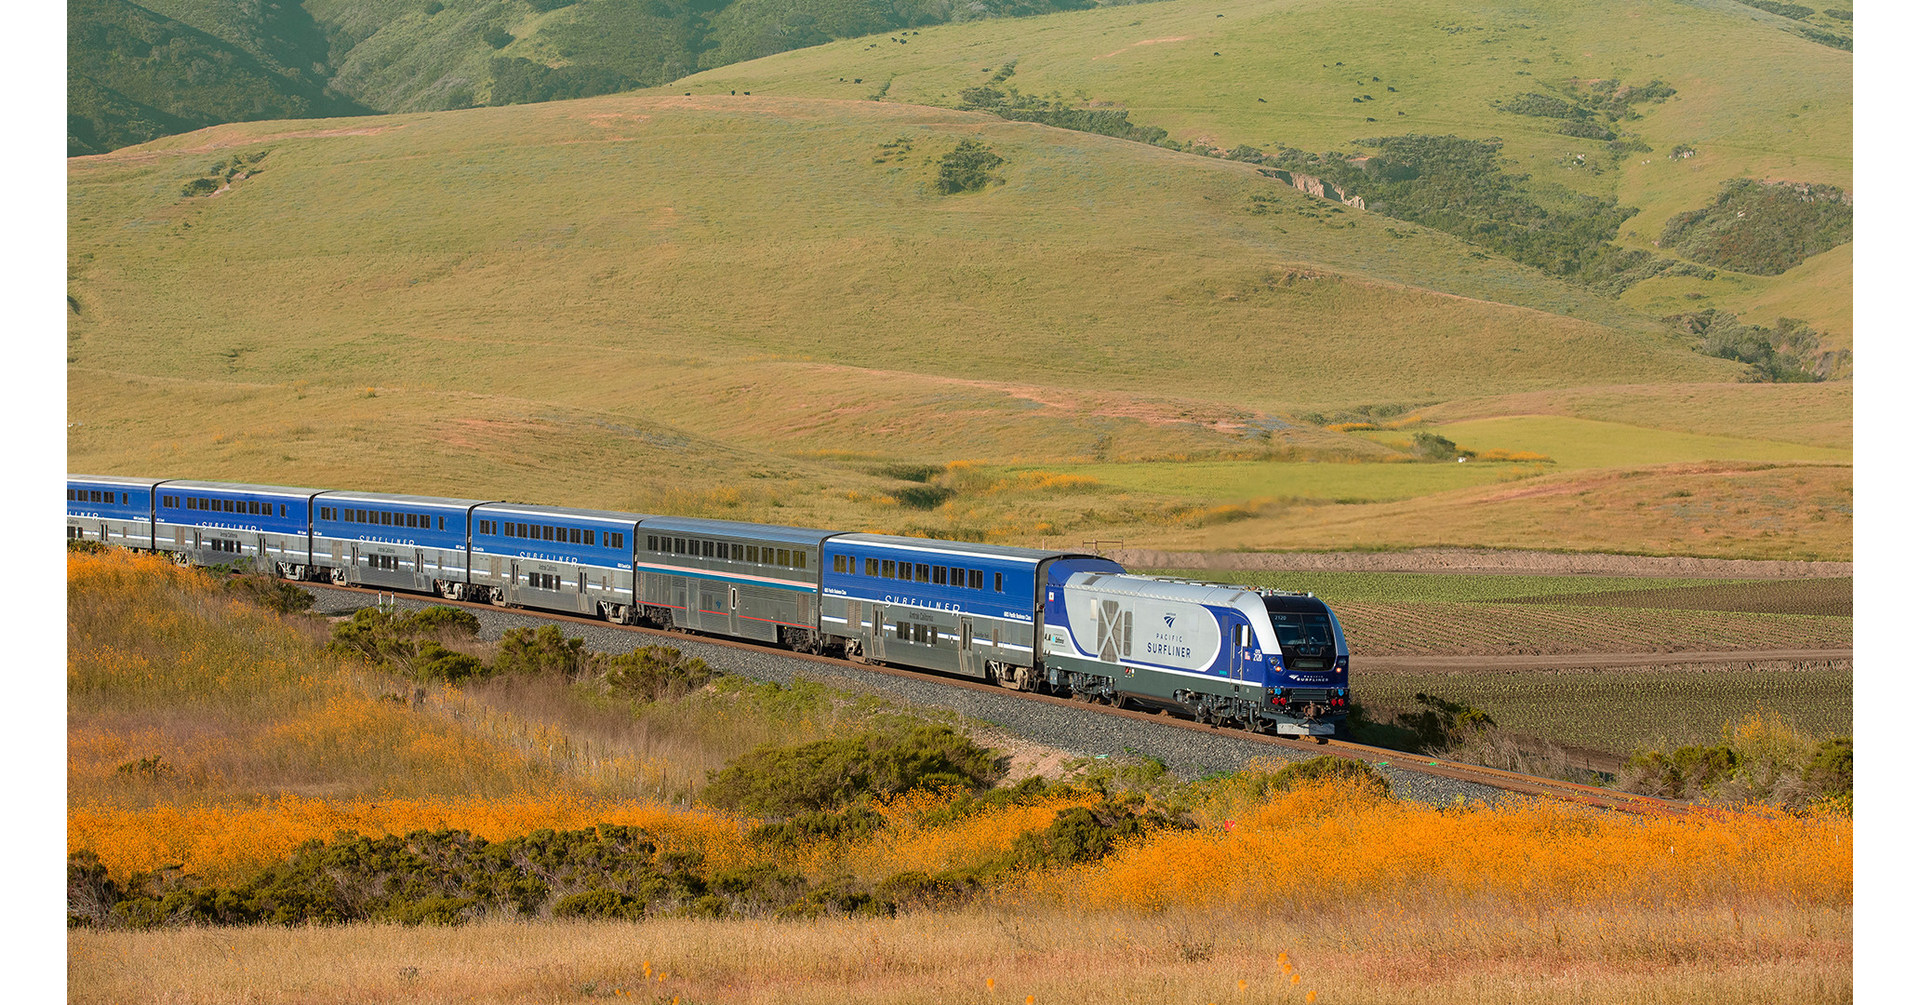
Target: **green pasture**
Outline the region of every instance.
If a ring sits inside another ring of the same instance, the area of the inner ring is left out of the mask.
[[[1739,461],[1851,463],[1852,451],[1768,440],[1693,434],[1574,417],[1520,415],[1441,424],[1421,428],[1454,441],[1460,448],[1481,453],[1498,450],[1546,455],[1558,470],[1610,467],[1627,467],[1701,461]],[[1412,430],[1364,432],[1358,435],[1389,445],[1409,444]]]

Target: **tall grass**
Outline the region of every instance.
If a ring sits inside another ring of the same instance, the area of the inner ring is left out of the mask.
[[[1839,814],[1792,815],[1755,806],[1738,813],[1702,813],[1681,818],[1604,815],[1546,802],[1446,810],[1419,803],[1372,799],[1339,785],[1315,785],[1270,795],[1261,802],[1221,808],[1234,815],[1197,830],[1164,833],[1123,849],[1107,861],[1058,876],[1045,886],[1057,903],[1150,912],[1175,908],[1257,914],[1293,910],[1334,910],[1357,902],[1423,910],[1488,910],[1547,913],[1570,909],[1646,910],[1677,908],[1848,907],[1852,901],[1852,819]],[[1311,881],[1302,882],[1302,849],[1326,850],[1327,868],[1304,867]]]

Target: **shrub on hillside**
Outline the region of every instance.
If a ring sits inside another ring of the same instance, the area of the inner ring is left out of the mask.
[[[984,144],[974,139],[965,139],[940,159],[937,187],[942,194],[955,194],[978,191],[999,180],[991,172],[1006,161]]]
[[[289,614],[306,612],[313,607],[314,596],[293,583],[273,577],[256,574],[241,574],[226,579],[223,585],[228,592],[247,602],[278,613]]]
[[[1762,802],[1797,810],[1820,802],[1850,810],[1852,791],[1852,742],[1850,737],[1815,739],[1804,734],[1776,714],[1755,714],[1738,723],[1725,726],[1720,744],[1694,744],[1640,749],[1633,755],[1621,777],[1622,788],[1675,799],[1694,799],[1729,803]]]
[[[1443,436],[1425,431],[1417,431],[1412,434],[1412,451],[1415,456],[1423,459],[1449,461],[1458,457],[1461,453],[1456,443]]]
[[[991,753],[948,727],[925,725],[893,732],[872,732],[792,746],[765,745],[749,752],[712,775],[704,797],[713,804],[755,815],[791,816],[807,812],[838,809],[864,797],[888,796],[920,788],[984,789],[998,774]]]
[[[1852,240],[1852,197],[1835,186],[1787,182],[1770,184],[1743,178],[1726,181],[1712,205],[1671,217],[1661,234],[1660,246],[1688,258],[1722,268],[1758,275],[1779,275],[1814,256]]]
[[[631,652],[614,656],[607,660],[603,680],[611,693],[645,702],[675,700],[704,686],[719,674],[701,660],[684,656],[679,650],[664,646],[645,646]]]
[[[485,675],[487,669],[477,658],[452,651],[443,643],[476,635],[480,624],[470,612],[438,604],[412,612],[381,608],[364,608],[334,626],[327,648],[331,653],[355,656],[392,671],[423,678],[456,681]]]
[[[583,651],[584,639],[564,637],[556,626],[546,625],[536,628],[519,628],[506,630],[500,639],[492,667],[494,673],[533,676],[560,676],[571,679],[581,676],[588,667],[592,655]]]

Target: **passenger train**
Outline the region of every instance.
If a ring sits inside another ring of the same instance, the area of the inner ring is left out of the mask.
[[[1285,735],[1330,736],[1347,715],[1349,654],[1337,616],[1310,594],[1136,576],[1099,555],[907,537],[466,499],[196,481],[69,475],[67,537],[165,553],[186,564],[231,566],[292,579],[412,592],[754,640],[802,651],[939,671],[1081,700],[1179,711],[1205,722]]]

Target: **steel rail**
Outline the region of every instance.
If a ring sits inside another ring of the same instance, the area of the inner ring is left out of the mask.
[[[1327,755],[1544,798],[1595,808],[1649,815],[1680,816],[1694,812],[1694,807],[1674,801],[1476,765],[1441,760],[1423,755],[1336,739],[1284,737],[1201,723],[1160,710],[1152,711],[1109,705],[1020,690],[984,681],[895,666],[793,651],[764,643],[680,630],[618,624],[600,618],[524,607],[508,607],[486,602],[452,600],[435,595],[323,583],[301,583],[310,587],[364,595],[405,597],[424,603],[519,614],[555,621],[587,625],[673,640],[688,639],[706,644],[789,658],[833,667],[850,668],[953,687],[997,694],[1197,731],[1225,733],[1250,742],[1297,750],[1312,749]]]

